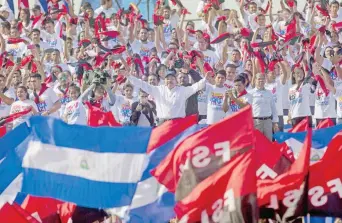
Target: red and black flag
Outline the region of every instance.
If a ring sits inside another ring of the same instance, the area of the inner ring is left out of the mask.
[[[225,33],[224,33],[220,35],[213,40],[212,39],[211,44],[215,44],[220,43],[232,36],[232,34],[227,32]]]
[[[255,142],[255,147],[257,159],[257,169],[256,174],[258,178],[262,180],[265,179],[275,179],[279,175],[287,171],[293,162],[289,159],[282,153],[280,144],[273,143],[266,138],[259,130],[255,130],[254,134],[256,143]]]
[[[107,112],[103,112],[100,108],[96,108],[98,107],[91,105],[88,101],[86,104],[89,110],[88,119],[88,125],[93,127],[106,126],[118,127],[122,125],[116,121],[111,111]]]
[[[257,185],[258,189],[257,192],[258,202],[260,209],[260,218],[274,218],[282,222],[287,222],[296,219],[297,217],[306,215],[307,209],[307,190],[308,184],[307,179],[309,170],[310,156],[312,134],[312,130],[309,129],[301,152],[297,160],[290,166],[289,170],[273,179],[258,180]]]
[[[184,167],[187,162],[191,162],[193,169],[198,180],[199,183],[215,172],[227,161],[232,157],[238,154],[245,152],[254,146],[254,130],[251,107],[247,106],[237,113],[188,137],[175,148],[151,173],[161,184],[165,185],[170,192],[174,192],[178,189],[188,187],[193,187],[197,185],[187,185],[187,179],[181,179]],[[216,134],[219,132],[225,132],[225,134]],[[184,193],[178,191],[177,194],[179,193],[184,195]],[[230,128],[234,125],[234,129]],[[223,100],[223,96],[220,100]]]
[[[329,144],[326,152],[322,159],[316,163],[310,166],[309,185],[309,189],[308,194],[309,198],[308,207],[309,215],[342,217],[342,161],[341,163],[342,155],[342,133],[338,133],[332,140]]]
[[[177,203],[174,209],[178,218],[180,223],[191,222],[214,222],[227,223],[231,222],[248,223],[257,223],[259,213],[256,196],[256,185],[257,179],[255,174],[256,162],[255,150],[252,149],[243,154],[236,156],[211,176],[199,183],[191,193],[183,199]]]

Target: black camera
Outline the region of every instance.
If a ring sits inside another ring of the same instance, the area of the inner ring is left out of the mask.
[[[103,70],[95,69],[97,70],[93,70],[85,71],[85,72],[83,76],[83,81],[84,79],[85,84],[89,85],[93,83],[106,85],[107,83],[107,78],[110,77],[108,73],[105,71],[101,71]]]
[[[184,62],[182,59],[177,59],[179,60],[176,60],[174,64],[175,68],[179,69],[182,68],[183,68]]]

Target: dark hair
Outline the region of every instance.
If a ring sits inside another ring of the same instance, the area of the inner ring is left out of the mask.
[[[5,21],[1,23],[1,26],[8,29],[11,29],[11,25],[10,22],[6,21]]]
[[[159,74],[160,70],[164,67],[167,71],[167,66],[165,64],[161,64],[157,67],[156,72],[156,73],[159,77]]]
[[[29,24],[30,22],[30,10],[27,8],[23,8],[20,10],[22,10],[26,13],[27,17],[25,19],[25,23]]]
[[[331,6],[335,4],[336,5],[340,6],[340,4],[335,0],[331,2],[330,5]]]
[[[91,7],[91,4],[89,2],[85,2],[83,3],[82,3],[81,7],[85,7],[83,8],[87,7]]]
[[[45,25],[49,23],[52,23],[50,24],[54,25],[54,21],[50,18],[46,18],[48,19],[45,19],[44,24]]]
[[[29,76],[32,78],[33,78],[37,79],[42,80],[42,78],[40,74],[39,73],[35,73]]]
[[[74,89],[75,89],[80,95],[81,91],[80,87],[79,87],[73,83],[72,83],[69,88],[69,90]]]
[[[171,10],[170,5],[169,7],[168,5],[164,7],[164,9]]]
[[[240,82],[245,85],[246,81],[245,77],[241,76],[243,75],[238,75],[236,78],[235,76],[234,83],[239,82]]]
[[[158,81],[160,80],[160,76],[158,74],[150,73],[152,74],[148,74],[150,75],[147,77],[152,76],[156,77]]]
[[[216,72],[216,76],[219,74],[225,77],[227,76],[227,74],[225,70],[219,70]]]
[[[5,80],[5,76],[1,74],[0,73],[0,78],[4,78]]]
[[[129,88],[134,89],[134,86],[132,84],[128,83],[127,83],[123,86],[123,90],[126,90],[124,89]]]
[[[26,99],[29,99],[29,96],[27,87],[23,86],[25,85],[20,85],[19,87],[18,85],[16,92],[19,88],[25,91],[26,95]]]

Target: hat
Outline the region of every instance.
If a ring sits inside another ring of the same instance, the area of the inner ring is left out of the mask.
[[[166,73],[166,74],[165,78],[170,75],[171,75],[175,77],[176,77],[176,70],[174,69],[168,69]]]
[[[35,4],[31,10],[33,11],[37,10],[41,10],[41,6],[36,4]]]

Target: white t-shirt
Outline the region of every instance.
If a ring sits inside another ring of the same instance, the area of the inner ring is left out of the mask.
[[[114,8],[104,9],[103,6],[99,6],[101,7],[97,8],[94,12],[96,18],[100,13],[104,12],[106,17],[106,18],[110,18],[112,15],[112,14],[116,13],[116,10]]]
[[[289,89],[291,85],[291,81],[292,82],[290,78],[289,81],[288,79],[283,87],[282,98],[283,109],[289,109],[289,102],[288,98],[289,94]]]
[[[234,86],[234,82],[229,80],[226,80],[224,84],[224,87],[227,89],[225,90],[229,89],[232,89]]]
[[[199,115],[207,115],[207,111],[208,103],[207,98],[208,96],[206,91],[204,90],[202,90],[198,92],[198,98],[197,96],[198,105]]]
[[[65,95],[58,87],[58,85],[54,87],[54,91],[59,99],[61,103],[61,108],[59,110],[59,114],[61,117],[64,113],[65,106],[72,100],[70,99],[72,98],[68,97],[67,91]]]
[[[149,121],[145,115],[144,113],[143,115],[142,111],[139,117],[139,119],[137,125],[137,126],[146,127],[151,127],[151,125]]]
[[[86,109],[81,100],[77,100],[75,101],[71,101],[66,104],[65,107],[63,115],[66,119],[67,123],[70,124],[87,125],[87,114]]]
[[[315,93],[315,107],[314,118],[319,119],[330,118],[334,118],[336,117],[335,102],[335,98],[334,98],[332,93],[331,92],[326,96],[319,83],[318,81],[317,86]]]
[[[11,105],[7,105],[2,99],[0,102],[0,118],[3,117],[8,116],[10,112]],[[15,100],[16,98],[15,94],[15,90],[13,88],[9,88],[5,93],[4,91],[4,95]]]
[[[47,31],[42,31],[41,34],[41,38],[42,38],[44,43],[45,43],[47,48],[58,49],[62,54],[63,46],[63,42],[61,38],[55,33],[51,34],[46,32]]]
[[[141,59],[143,59],[145,57],[149,57],[150,51],[154,46],[155,45],[151,42],[143,43],[139,40],[134,40],[134,41],[131,45],[133,53],[136,53],[140,55]]]
[[[164,19],[164,21],[163,30],[166,43],[169,43],[171,39],[172,35],[172,29],[177,27],[177,24],[179,20],[179,17],[177,13],[175,13],[175,14],[171,16],[169,20]]]
[[[303,85],[305,86],[301,86],[297,91],[296,86],[292,86],[289,90],[289,111],[291,115],[291,118],[293,118],[311,116],[310,105],[309,101],[310,89],[310,85],[308,84]]]
[[[13,55],[14,59],[15,61],[17,57],[23,57],[23,53],[26,52],[26,45],[22,42],[18,43],[12,44],[6,44],[6,50],[8,53]]]
[[[210,50],[204,50],[206,51],[202,51],[202,52],[204,56],[204,63],[206,62],[210,64],[211,66],[212,67],[213,67],[218,63],[219,59],[217,55],[214,51]]]
[[[112,111],[116,119],[117,120],[121,123],[128,123],[130,122],[130,118],[132,114],[131,105],[137,100],[135,99],[128,99],[123,96],[119,95],[116,95],[116,100],[114,106],[112,107]]]
[[[254,33],[259,26],[255,20],[255,19],[257,15],[257,13],[251,14],[247,11],[245,11],[244,14],[244,20],[246,25],[247,23],[247,27],[253,30]]]
[[[226,91],[225,87],[220,88],[213,85],[207,84],[206,83],[207,101],[207,124],[212,124],[217,122],[221,120],[225,117],[225,112],[224,112],[222,107],[224,98],[224,95]]]
[[[59,99],[56,94],[53,90],[52,88],[47,88],[42,95],[39,96],[39,103],[37,104],[37,108],[38,108],[37,112],[42,113],[49,110]],[[33,93],[30,94],[30,99],[34,101],[35,98]],[[58,117],[57,110],[57,112],[54,113],[49,116]]]
[[[337,102],[337,116],[340,120],[342,117],[342,89],[336,89],[336,92],[334,96]]]
[[[226,113],[227,116],[233,115],[232,114],[237,112],[241,109],[239,105],[233,101],[231,100],[229,100],[229,104],[227,105],[229,105],[228,110]],[[238,98],[241,100],[245,103],[252,104],[253,96],[250,94],[248,93]]]
[[[34,101],[26,99],[27,100],[22,101],[18,101],[14,102],[11,106],[10,114],[13,114],[25,111],[31,109],[32,106],[37,112],[38,110],[38,109]],[[30,117],[34,114],[31,112],[27,114],[18,118],[13,121],[13,128],[14,128],[24,122]]]
[[[283,115],[283,101],[282,103],[283,95],[283,89],[284,85],[282,85],[280,78],[281,77],[277,77],[275,81],[276,82],[271,83],[267,83],[265,84],[265,88],[271,92],[275,101],[277,112],[279,117]]]

